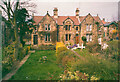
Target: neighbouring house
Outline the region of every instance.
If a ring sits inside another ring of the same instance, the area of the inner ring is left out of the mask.
[[[117,23],[113,21],[114,22],[109,22],[104,24],[104,30],[105,28],[104,34],[104,38],[105,36],[108,40],[115,39],[117,38],[119,33],[118,32],[118,24]]]
[[[104,28],[103,23],[99,17],[97,14],[97,16],[93,16],[89,13],[88,15],[84,16],[80,16],[79,13],[79,9],[77,8],[75,12],[76,15],[74,16],[59,16],[58,13],[58,9],[56,8],[54,8],[53,13],[55,15],[51,16],[47,11],[47,14],[44,16],[34,16],[33,14],[33,18],[35,22],[35,25],[37,25],[33,32],[31,36],[31,39],[32,45],[49,45],[57,43],[55,42],[59,42],[63,41],[66,44],[70,43],[73,44],[80,44],[81,46],[82,42],[83,44],[82,37],[85,36],[87,40],[87,44],[91,43],[92,42],[96,42],[97,39],[100,44],[102,41],[103,30],[102,29]]]

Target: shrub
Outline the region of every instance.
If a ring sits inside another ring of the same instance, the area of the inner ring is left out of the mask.
[[[94,43],[89,43],[86,47],[89,51],[91,53],[96,53],[100,51],[101,51],[101,45]]]
[[[34,50],[56,50],[56,46],[54,45],[41,45],[37,47],[36,46],[32,46],[31,49]]]
[[[74,64],[73,68],[74,70],[78,70],[82,72],[88,73],[90,76],[94,75],[98,77],[102,80],[117,80],[117,76],[114,75],[117,75],[118,72],[117,67],[118,69],[118,64],[115,62],[113,62],[113,63],[108,60],[103,59],[99,59],[97,56],[93,56],[88,54],[89,55],[86,55],[84,56],[86,60],[86,61],[83,62],[83,60],[79,60]]]
[[[13,43],[9,45],[8,46],[3,48],[2,59],[2,72],[4,77],[14,66],[14,62],[15,64],[17,62],[15,56],[14,52],[14,48],[15,44]],[[23,59],[26,54],[27,56],[28,52],[28,47],[24,46],[26,47],[20,47],[18,54],[18,60],[17,58],[18,61]]]
[[[100,53],[106,58],[111,58],[115,60],[118,60],[118,49],[119,51],[118,46],[118,41],[116,40],[111,41],[107,42],[108,46],[108,48],[104,50],[103,49]]]
[[[22,48],[20,48],[20,53],[19,51],[18,59],[21,60],[28,54],[29,48],[30,47],[25,46]]]

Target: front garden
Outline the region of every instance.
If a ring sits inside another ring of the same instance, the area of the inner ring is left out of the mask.
[[[63,70],[63,69],[59,67],[56,63],[56,61],[55,50],[46,50],[42,51],[36,51],[36,52],[31,54],[27,61],[25,63],[17,72],[10,80],[58,80],[59,78],[59,74],[61,74]]]
[[[95,47],[93,45],[93,49],[95,50],[92,50],[88,46],[84,49],[77,49],[73,51],[75,51],[74,53],[71,49],[67,49],[65,45],[63,43],[59,42],[58,42],[56,46],[56,50],[55,51],[55,46],[50,45],[48,46],[43,45],[38,47],[36,50],[36,52],[31,54],[27,61],[23,65],[10,80],[118,80],[118,63],[116,55],[118,55],[117,48],[116,49],[117,43],[116,41],[113,42],[108,42],[108,43],[110,47],[105,50],[100,52],[99,45]],[[112,50],[109,54],[107,57],[108,51],[108,50]],[[45,50],[45,46],[46,48],[48,50]],[[30,48],[33,49],[35,48]],[[91,53],[90,50],[92,51]],[[95,51],[98,50],[99,50],[99,51]],[[109,56],[110,55],[112,56]]]

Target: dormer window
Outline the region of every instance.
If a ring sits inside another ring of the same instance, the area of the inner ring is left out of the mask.
[[[71,25],[65,25],[65,30],[71,30]]]
[[[66,25],[65,28],[65,30],[68,30],[68,25]]]
[[[71,30],[71,25],[69,25],[69,30]]]

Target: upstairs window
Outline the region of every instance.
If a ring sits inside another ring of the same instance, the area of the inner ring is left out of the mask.
[[[92,25],[90,23],[90,27],[89,31],[92,31]]]
[[[78,30],[78,27],[76,27],[76,30]]]
[[[52,30],[50,28],[50,24],[48,24],[48,30]]]
[[[47,30],[47,24],[45,24],[45,30]]]
[[[86,31],[92,31],[92,25],[90,24],[89,26],[87,23],[86,27]]]
[[[65,30],[68,30],[68,25],[66,25],[65,28]]]
[[[65,30],[71,30],[71,25],[65,25]]]
[[[89,27],[87,23],[86,27],[86,31],[89,31]]]
[[[51,24],[45,24],[45,31],[48,31],[46,30],[50,31],[51,30],[50,25]]]
[[[71,25],[69,25],[69,30],[71,30]]]

